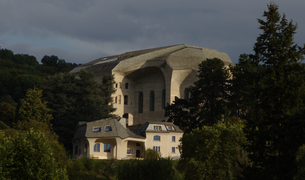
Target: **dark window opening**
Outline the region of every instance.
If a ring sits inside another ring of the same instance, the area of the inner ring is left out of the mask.
[[[150,111],[154,111],[155,97],[154,91],[150,91]]]
[[[125,89],[128,89],[128,83],[125,83]]]
[[[162,109],[166,108],[165,107],[166,97],[166,93],[165,95],[166,92],[164,88],[162,91]]]
[[[139,92],[138,103],[138,113],[143,113],[143,93],[141,92]]]
[[[124,95],[124,105],[128,105],[128,95]]]

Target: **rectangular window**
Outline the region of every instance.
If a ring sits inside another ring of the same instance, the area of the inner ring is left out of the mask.
[[[104,152],[110,152],[110,144],[104,144]]]
[[[111,129],[112,131],[111,126],[107,125],[106,127],[105,125],[105,131],[111,131]]]
[[[99,143],[95,143],[94,148],[94,152],[100,152],[100,144]]]
[[[172,129],[173,131],[173,127],[171,126],[167,126],[167,129],[171,131]]]
[[[133,154],[133,153],[132,149],[127,149],[127,154]]]
[[[117,95],[115,98],[115,103],[117,103]]]
[[[118,87],[118,83],[116,83],[115,87],[117,88]]]
[[[124,105],[128,105],[128,95],[124,95]]]
[[[138,113],[143,113],[143,92],[139,92],[138,97]]]
[[[128,89],[128,83],[125,83],[125,89]]]
[[[162,91],[162,109],[166,108],[165,107],[166,97],[166,93],[165,95],[166,92],[164,88]]]
[[[154,126],[154,130],[157,131],[161,131],[161,129],[162,131],[161,126]]]
[[[101,127],[94,127],[93,130],[95,132],[100,132],[101,131]]]
[[[175,136],[172,136],[172,142],[175,142]]]
[[[119,95],[118,100],[118,104],[121,104],[121,95]]]
[[[175,147],[172,147],[172,153],[175,153]]]
[[[160,146],[153,146],[153,150],[160,152]]]
[[[150,91],[150,111],[154,111],[155,100],[155,96],[154,91]]]
[[[160,141],[160,136],[156,135],[157,136],[154,136],[153,140],[156,141]]]

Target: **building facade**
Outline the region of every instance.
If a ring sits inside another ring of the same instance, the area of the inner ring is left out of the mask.
[[[90,122],[80,122],[78,126],[72,142],[73,146],[73,158],[79,158],[88,157],[96,159],[113,159],[111,158],[120,159],[143,158],[145,149],[153,149],[159,152],[162,157],[171,157],[174,159],[180,158],[179,145],[179,139],[182,137],[183,133],[177,126],[172,123],[162,122],[151,123],[149,122],[144,123],[135,130],[130,131],[126,126],[126,119],[123,118],[118,120],[116,119],[109,118],[107,119],[98,120]]]
[[[127,125],[135,125],[142,124],[146,122],[158,122],[167,121],[164,117],[164,107],[174,101],[175,97],[182,98],[187,98],[188,95],[187,88],[192,85],[197,79],[198,65],[208,58],[218,58],[224,61],[227,66],[233,64],[228,55],[224,53],[211,49],[182,44],[172,46],[129,52],[123,54],[101,58],[79,66],[70,72],[77,73],[82,69],[96,73],[96,81],[101,82],[102,77],[105,73],[114,75],[116,92],[112,95],[115,109],[116,108],[115,114],[128,119]]]

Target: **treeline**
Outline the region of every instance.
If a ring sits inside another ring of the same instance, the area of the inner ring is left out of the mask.
[[[166,108],[166,116],[177,125],[181,127],[186,133],[182,139],[182,147],[181,156],[185,169],[187,179],[294,179],[304,179],[305,173],[304,158],[305,136],[305,68],[302,64],[305,53],[305,45],[301,47],[294,43],[294,36],[297,26],[291,21],[287,21],[285,15],[281,16],[278,11],[278,5],[271,3],[263,14],[264,20],[258,19],[262,32],[258,37],[253,50],[255,54],[241,54],[238,65],[227,67],[219,58],[208,59],[199,65],[198,80],[189,90],[190,94],[190,99],[176,99],[174,103]]]
[[[41,64],[39,64],[36,58],[27,54],[14,54],[11,50],[5,49],[0,49],[0,101],[4,98],[9,98],[5,96],[10,96],[16,103],[25,96],[27,89],[40,86],[46,78],[60,72],[68,72],[78,65],[74,63],[66,63],[65,60],[61,59],[54,55],[49,56],[45,55],[41,60]]]

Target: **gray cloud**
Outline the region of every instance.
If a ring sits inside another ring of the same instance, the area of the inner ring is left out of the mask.
[[[183,43],[193,45],[205,47],[228,53],[233,62],[237,63],[239,55],[243,53],[251,53],[253,46],[259,33],[257,18],[262,18],[263,11],[267,9],[268,0],[244,1],[234,0],[230,1],[224,0],[205,1],[193,0],[187,1],[183,0],[167,1],[156,0],[152,1],[144,0],[132,0],[126,1],[120,0],[108,1],[90,0],[86,1],[80,0],[55,0],[51,1],[43,0],[3,0],[0,7],[0,44],[2,48],[10,49],[17,53],[24,53],[36,56],[39,62],[43,55],[55,55],[69,62],[84,63],[103,56],[112,55],[129,51]],[[299,24],[295,41],[301,45],[305,42],[304,30],[305,26],[303,22],[305,2],[297,0],[286,1],[280,0],[276,2],[281,13],[286,13],[288,19],[292,19]]]

